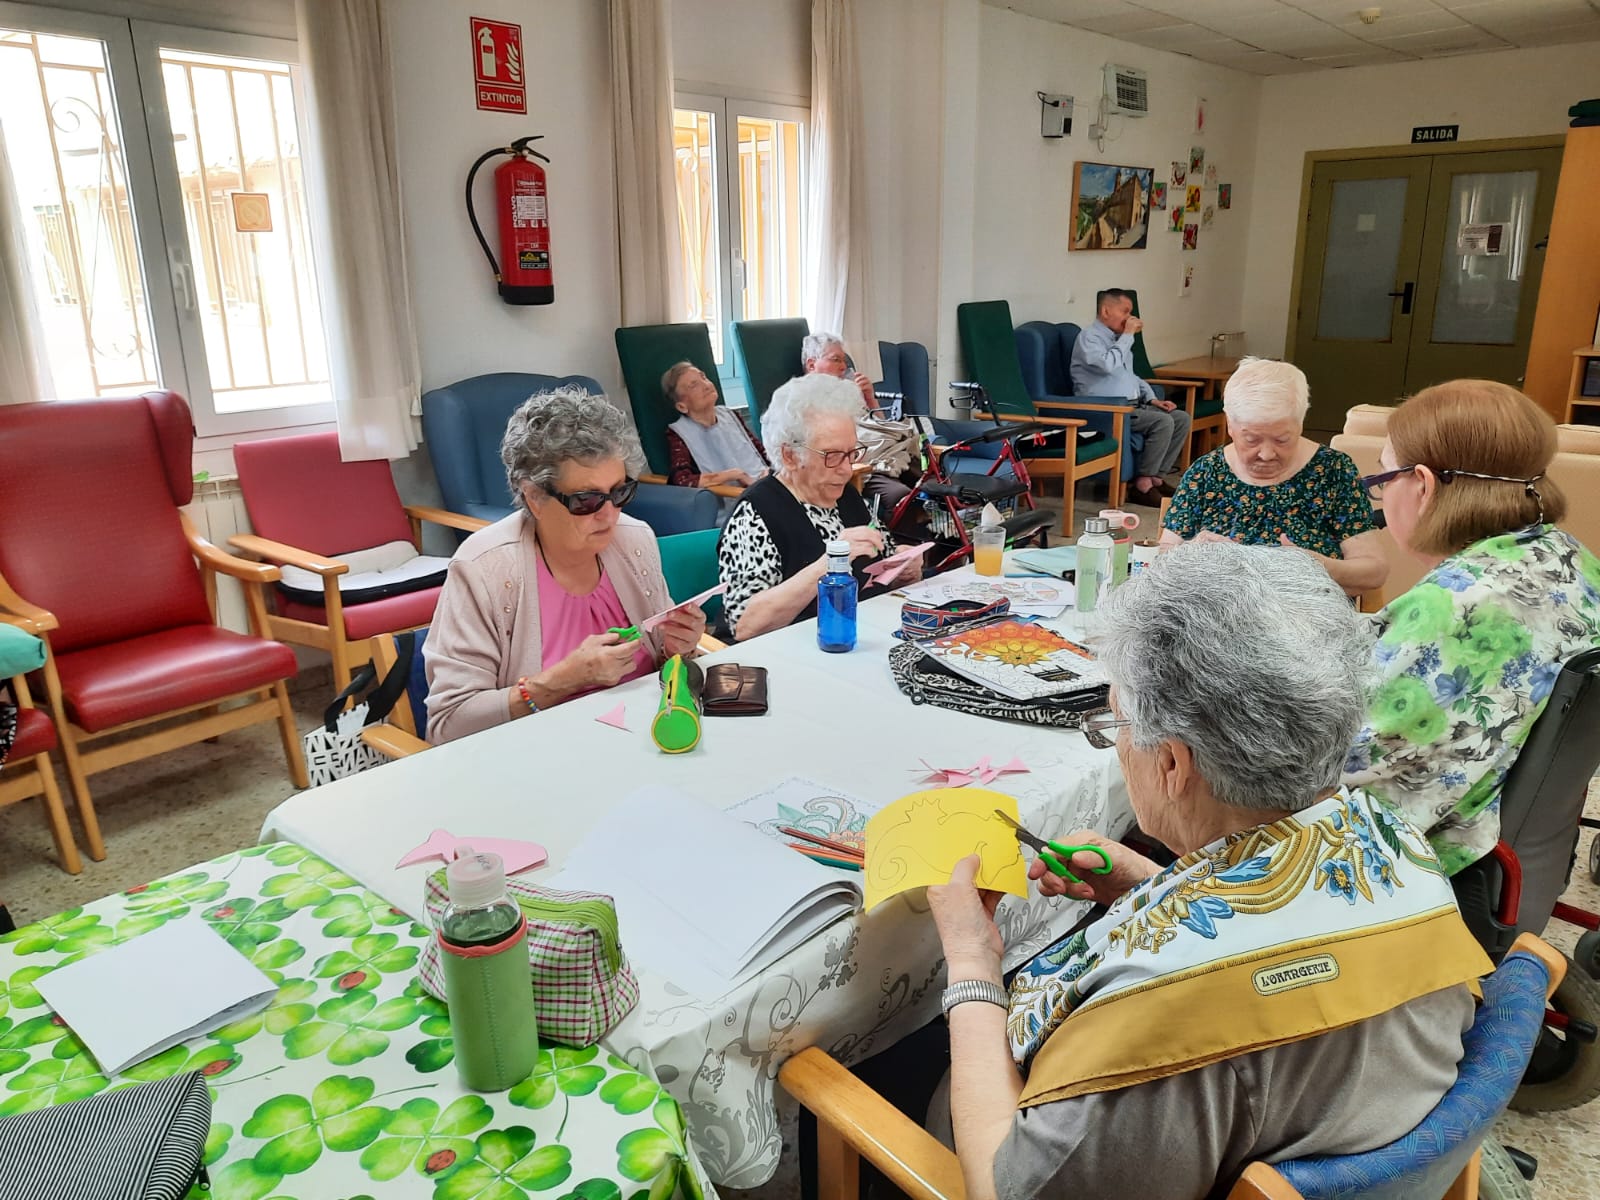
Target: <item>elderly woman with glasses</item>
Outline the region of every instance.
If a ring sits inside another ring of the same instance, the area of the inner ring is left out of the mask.
[[[646,524],[620,513],[638,488],[627,464],[640,458],[636,437],[621,413],[604,398],[570,386],[532,396],[511,417],[500,451],[517,511],[468,537],[454,555],[425,646],[430,740],[449,741],[651,672],[668,656],[693,652],[705,628],[704,614],[698,607],[674,612],[649,635],[620,634],[671,604],[654,535]]]
[[[1556,524],[1566,513],[1566,498],[1546,474],[1558,442],[1553,421],[1533,401],[1505,383],[1460,379],[1423,390],[1392,412],[1380,461],[1385,470],[1362,481],[1382,504],[1389,533],[1401,547],[1430,568],[1423,580],[1377,613],[1375,663],[1382,677],[1351,753],[1346,778],[1426,831],[1436,852],[1451,875],[1490,852],[1499,838],[1499,790],[1533,724],[1543,710],[1565,659],[1600,643],[1600,560]]]
[[[826,543],[836,538],[847,541],[863,598],[883,589],[891,580],[870,584],[860,568],[894,547],[851,482],[862,453],[855,424],[865,411],[859,390],[847,381],[824,374],[808,374],[778,387],[762,421],[763,440],[774,462],[774,474],[758,481],[743,494],[726,524],[718,549],[720,576],[727,589],[724,600],[730,628],[741,641],[816,615],[817,585],[827,568]],[[914,560],[891,581],[897,583],[920,577],[920,566]]]
[[[1090,874],[1097,856],[1080,850],[1068,865],[1084,882],[1029,865],[1041,891],[1109,905],[1095,922],[1022,965],[1006,988],[995,894],[975,887],[976,855],[927,895],[947,961],[950,1071],[928,1112],[930,1130],[953,1141],[971,1200],[1020,1200],[1072,1194],[1181,1200],[1224,1195],[1249,1162],[1372,1150],[1416,1126],[1452,1085],[1475,1004],[1468,984],[1492,966],[1460,918],[1448,880],[1420,832],[1365,797],[1338,788],[1346,749],[1361,722],[1371,649],[1364,622],[1316,563],[1292,550],[1221,543],[1180,546],[1110,596],[1096,649],[1111,681],[1116,749],[1139,826],[1179,855],[1168,867],[1083,831],[1068,840],[1102,846],[1112,860],[1110,874]]]
[[[1185,540],[1230,540],[1249,545],[1296,546],[1316,559],[1350,596],[1382,586],[1388,571],[1370,506],[1358,485],[1358,473],[1352,458],[1304,436],[1303,427],[1309,404],[1309,384],[1300,369],[1287,362],[1246,357],[1224,387],[1224,408],[1231,442],[1195,461],[1182,476],[1163,521],[1162,545],[1169,546]]]

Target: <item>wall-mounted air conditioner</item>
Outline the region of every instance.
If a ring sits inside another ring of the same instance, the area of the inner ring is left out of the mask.
[[[1145,71],[1109,63],[1104,67],[1105,79],[1104,84],[1107,113],[1138,117],[1145,117],[1149,111],[1148,79]]]

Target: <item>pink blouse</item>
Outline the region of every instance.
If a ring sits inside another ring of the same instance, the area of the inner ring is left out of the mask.
[[[553,577],[542,557],[537,557],[537,577],[542,659],[544,670],[553,667],[578,648],[586,637],[631,624],[611,580],[602,567],[599,584],[587,595],[574,595],[566,591]],[[635,667],[622,682],[653,672],[655,668],[649,644],[641,638],[635,651]]]

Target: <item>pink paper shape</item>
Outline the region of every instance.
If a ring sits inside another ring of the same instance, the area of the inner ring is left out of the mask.
[[[630,730],[625,721],[625,703],[619,703],[615,708],[595,718],[597,722],[625,731]]]
[[[639,623],[638,628],[641,634],[650,632],[672,613],[699,604],[712,597],[721,594],[727,589],[725,584],[718,585],[649,617]]]
[[[1006,774],[1025,773],[1031,770],[1018,758],[1014,757],[1003,765],[995,766],[990,756],[984,756],[971,766],[962,768],[935,768],[925,760],[919,760],[929,773],[925,780],[948,787],[964,787],[975,782],[985,786]]]
[[[873,581],[885,584],[890,583],[902,573],[910,562],[932,550],[933,542],[925,542],[904,549],[889,557],[869,563],[863,569],[863,573]]]
[[[443,829],[435,829],[426,841],[403,856],[396,865],[396,869],[436,859],[447,864],[453,861],[462,853],[493,853],[501,858],[507,875],[519,874],[541,865],[548,859],[544,846],[528,841],[485,837],[479,838],[460,838]]]

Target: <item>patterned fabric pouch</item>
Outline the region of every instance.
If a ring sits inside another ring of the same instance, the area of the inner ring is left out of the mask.
[[[176,1200],[189,1194],[192,1185],[210,1186],[202,1161],[212,1115],[211,1096],[201,1073],[197,1071],[0,1119],[0,1195],[7,1200]]]
[[[531,981],[540,1037],[574,1046],[594,1045],[630,1011],[638,1001],[639,987],[621,947],[613,898],[597,893],[548,889],[512,877],[507,879],[507,892],[527,916]],[[448,1004],[437,941],[430,939],[418,964],[423,985],[432,995]],[[443,868],[430,874],[425,885],[425,905],[435,928],[448,901],[448,889]]]

